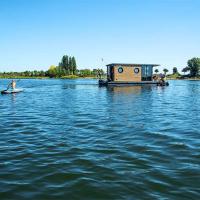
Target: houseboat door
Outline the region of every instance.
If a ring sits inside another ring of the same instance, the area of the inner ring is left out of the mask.
[[[142,68],[142,81],[152,81],[152,74],[153,66],[149,65],[143,65]]]
[[[107,68],[107,77],[108,81],[114,81],[114,67],[112,66],[108,67]]]
[[[114,81],[114,67],[112,66],[110,70],[111,70],[111,81]]]

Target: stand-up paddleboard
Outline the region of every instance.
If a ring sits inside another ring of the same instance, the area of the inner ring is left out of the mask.
[[[1,91],[1,94],[9,94],[22,92],[25,90],[22,89],[7,89],[9,90],[5,90]]]

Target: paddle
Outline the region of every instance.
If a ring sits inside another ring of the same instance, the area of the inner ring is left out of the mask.
[[[6,90],[0,91],[3,92],[7,91],[10,87],[11,83],[9,83]],[[14,82],[19,82],[21,79],[17,80]]]
[[[2,94],[9,89],[10,85],[10,82],[9,85],[8,85],[6,90],[2,90],[1,92]]]
[[[6,90],[2,90],[1,93],[2,93],[8,90],[10,86],[11,83],[9,83]]]

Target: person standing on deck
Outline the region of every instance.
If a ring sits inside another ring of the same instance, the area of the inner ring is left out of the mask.
[[[9,85],[8,86],[8,90],[11,85],[11,89],[14,90],[16,89],[16,81],[14,80],[13,79]]]

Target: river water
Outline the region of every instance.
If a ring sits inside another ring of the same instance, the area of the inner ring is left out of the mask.
[[[15,199],[19,200],[32,199],[36,200],[88,199],[157,199],[161,200],[172,199],[200,199],[200,81],[170,81],[170,87],[144,86],[99,88],[96,80],[85,79],[69,80],[55,80],[22,80],[18,83],[18,87],[26,88],[23,93],[12,95],[0,95],[0,200]],[[9,80],[0,80],[0,89],[4,89]]]

